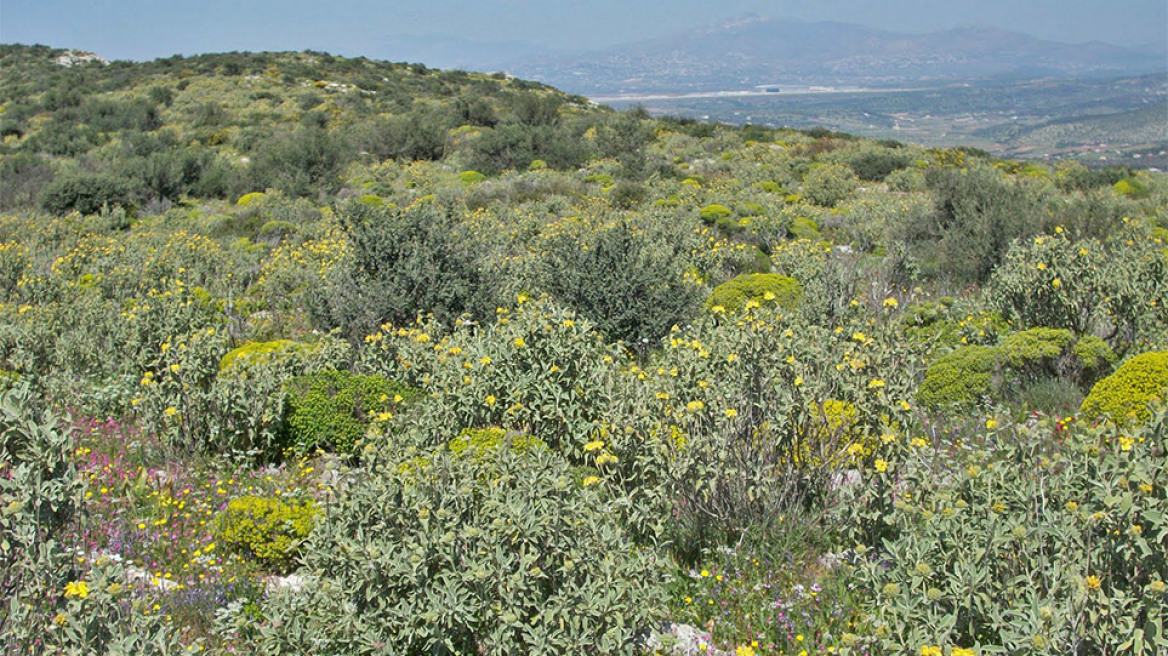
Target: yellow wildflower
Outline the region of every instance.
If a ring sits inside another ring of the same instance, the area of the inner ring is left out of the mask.
[[[85,599],[88,595],[88,587],[86,581],[74,581],[66,584],[65,595],[68,598],[76,598]]]

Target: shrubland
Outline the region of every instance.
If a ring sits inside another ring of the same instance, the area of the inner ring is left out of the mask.
[[[524,653],[1155,654],[1166,650],[1165,357],[1168,346],[1168,181],[1158,173],[1007,162],[970,149],[930,149],[833,133],[716,125],[609,110],[524,80],[310,53],[229,54],[60,69],[46,47],[0,46],[0,59],[0,579],[0,633],[13,653]]]

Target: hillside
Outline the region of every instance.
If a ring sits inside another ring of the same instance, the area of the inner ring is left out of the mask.
[[[1161,618],[1168,616],[1168,175],[1124,167],[1010,161],[972,147],[928,147],[835,132],[729,125],[611,110],[524,80],[309,53],[230,53],[131,64],[39,47],[0,48],[0,598],[0,649],[13,653],[317,655],[470,654],[969,656],[1001,654],[1154,656],[1168,649]]]

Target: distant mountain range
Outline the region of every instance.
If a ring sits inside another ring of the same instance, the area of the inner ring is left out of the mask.
[[[751,15],[723,24],[667,38],[655,39],[583,54],[531,55],[501,62],[507,71],[522,78],[539,80],[572,93],[593,96],[632,94],[748,90],[763,86],[900,87],[932,86],[960,80],[1114,76],[1168,71],[1168,55],[1160,45],[1141,48],[1127,48],[1096,42],[1072,45],[1043,40],[1012,31],[981,27],[966,27],[924,34],[902,34],[838,22],[805,22]]]

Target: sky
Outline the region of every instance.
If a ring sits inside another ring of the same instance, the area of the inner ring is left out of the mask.
[[[671,35],[750,13],[809,21],[832,20],[903,32],[923,32],[968,25],[999,27],[1070,44],[1094,40],[1126,46],[1168,42],[1168,2],[1158,0],[658,0],[331,0],[0,0],[0,43],[40,44],[94,51],[108,59],[148,60],[159,57],[240,50],[312,50],[395,61],[419,61],[440,68],[478,57],[500,60],[538,48],[549,51],[576,52]]]

